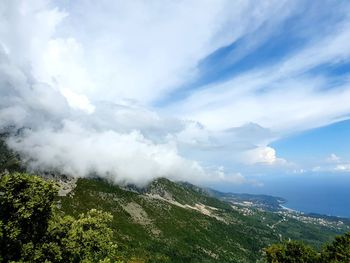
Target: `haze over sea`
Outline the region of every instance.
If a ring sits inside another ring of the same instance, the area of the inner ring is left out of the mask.
[[[260,178],[260,180],[265,185],[261,187],[244,187],[231,190],[233,192],[244,192],[260,194],[265,194],[282,197],[288,201],[283,205],[289,208],[307,213],[315,213],[350,218],[350,190],[349,192],[350,179],[349,174],[321,173],[308,173],[310,174],[297,175],[286,175],[267,178]]]

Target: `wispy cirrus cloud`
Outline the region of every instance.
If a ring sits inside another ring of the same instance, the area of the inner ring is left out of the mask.
[[[244,124],[248,120],[279,132],[285,133],[306,130],[331,123],[347,117],[350,107],[348,103],[350,92],[349,74],[342,76],[340,81],[338,76],[329,76],[327,71],[318,73],[312,72],[319,67],[330,67],[350,62],[350,48],[346,44],[350,39],[350,21],[346,20],[339,23],[332,32],[322,38],[318,37],[317,42],[312,42],[302,49],[291,54],[272,65],[268,64],[257,69],[245,71],[229,80],[205,86],[194,92],[182,101],[173,105],[178,109],[178,115],[198,120],[205,125],[213,129],[226,129]],[[169,111],[175,110],[170,105]]]

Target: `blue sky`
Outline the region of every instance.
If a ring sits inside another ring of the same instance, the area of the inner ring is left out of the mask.
[[[350,121],[346,120],[333,124],[327,126],[314,129],[290,136],[274,142],[270,145],[273,147],[283,156],[288,159],[298,161],[318,159],[324,159],[333,153],[347,159],[350,158],[349,148],[350,142],[349,134],[350,128]]]
[[[299,2],[289,16],[285,18],[279,23],[271,25],[267,22],[252,34],[244,35],[232,43],[218,49],[213,52],[199,61],[198,66],[199,74],[191,83],[186,83],[184,87],[180,87],[155,104],[163,105],[170,102],[183,99],[187,95],[207,84],[228,80],[233,77],[246,72],[276,64],[290,55],[296,53],[316,41],[320,40],[324,34],[328,34],[334,30],[335,26],[346,20],[347,13],[341,10],[342,6],[347,4],[345,1],[341,1],[336,4],[330,1],[322,1],[322,4],[310,1],[304,1],[303,3]],[[350,64],[346,61],[326,61],[328,62],[315,65],[303,73],[305,74],[318,75],[326,75],[330,77],[339,77],[348,73]],[[291,7],[288,4],[286,8]]]
[[[298,2],[293,7],[286,5],[293,10],[285,17],[275,23],[267,21],[252,33],[242,36],[232,43],[218,49],[201,60],[198,65],[198,76],[191,82],[187,83],[156,102],[156,106],[161,107],[174,104],[172,110],[185,100],[185,108],[193,109],[186,101],[197,103],[203,96],[195,96],[202,91],[207,92],[206,104],[213,103],[213,107],[221,101],[211,102],[210,95],[216,96],[220,92],[230,94],[240,83],[234,83],[233,79],[256,72],[261,73],[263,79],[266,69],[272,68],[278,71],[279,66],[285,66],[301,53],[310,52],[300,62],[301,66],[296,72],[292,71],[283,76],[257,84],[253,83],[255,89],[253,94],[249,94],[252,98],[258,100],[266,94],[272,93],[280,88],[287,96],[291,89],[307,90],[311,88],[313,92],[304,97],[298,96],[289,100],[281,94],[275,97],[273,103],[279,104],[279,98],[287,104],[295,104],[296,112],[292,109],[287,111],[288,115],[299,114],[298,119],[306,119],[294,127],[278,127],[278,121],[283,118],[290,119],[283,113],[285,105],[281,104],[276,107],[275,112],[281,110],[281,114],[270,121],[275,123],[265,125],[261,122],[247,118],[246,122],[252,122],[263,127],[276,126],[272,131],[272,135],[266,146],[272,147],[280,157],[290,164],[284,171],[279,167],[277,173],[291,172],[291,165],[298,171],[309,171],[322,166],[322,162],[330,162],[329,156],[338,156],[339,160],[333,162],[346,163],[349,158],[349,122],[345,121],[348,117],[348,110],[342,110],[331,116],[326,115],[336,107],[338,98],[334,98],[334,103],[312,101],[319,96],[327,97],[328,93],[339,98],[343,95],[337,91],[346,90],[349,80],[350,65],[348,55],[338,53],[323,59],[323,52],[327,53],[334,39],[338,37],[337,30],[345,30],[341,33],[349,34],[348,11],[349,5],[344,1],[337,2],[327,1],[315,2]],[[299,100],[304,100],[306,105],[299,106],[308,112],[307,100],[310,100],[310,107],[316,104],[319,109],[315,109],[315,116],[308,116],[298,109]],[[344,41],[339,46],[347,53],[349,49]],[[290,81],[292,85],[283,86],[285,80]],[[309,57],[316,60],[307,66]],[[205,108],[205,104],[200,102],[199,108]],[[312,54],[312,48],[316,49],[319,53]],[[267,169],[265,174],[275,174]],[[328,173],[332,170],[326,163]],[[244,167],[243,170],[250,171],[251,168]],[[208,116],[202,113],[203,120]],[[263,111],[264,107],[256,109]],[[298,121],[291,118],[291,122]],[[294,65],[297,69],[300,65]],[[224,127],[229,129],[228,125]]]
[[[195,183],[248,186],[260,187],[262,179],[282,174],[301,176],[312,173],[350,173],[349,132],[350,96],[350,1],[292,1],[288,0],[250,1],[99,1],[55,1],[33,0],[30,5],[25,0],[2,2],[0,10],[9,10],[0,17],[0,81],[2,85],[0,91],[0,127],[28,128],[19,140],[9,140],[9,145],[18,151],[29,161],[32,168],[59,169],[74,176],[87,176],[93,172],[112,179],[119,183],[135,183],[144,184],[157,177],[164,176],[177,180],[189,180]]]

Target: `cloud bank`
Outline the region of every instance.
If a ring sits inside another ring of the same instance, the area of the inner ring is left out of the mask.
[[[287,134],[327,124],[345,118],[350,111],[348,78],[342,78],[341,82],[323,75],[308,74],[310,70],[319,65],[348,61],[350,52],[345,44],[349,39],[349,18],[345,16],[337,21],[335,29],[276,62],[242,72],[224,80],[203,85],[191,86],[195,82],[205,78],[200,66],[203,61],[231,45],[237,45],[238,49],[229,55],[222,64],[233,64],[256,49],[287,21],[298,13],[303,4],[298,1],[224,1],[98,1],[81,0],[72,2],[39,0],[27,1],[14,0],[0,2],[0,129],[22,130],[8,140],[9,146],[18,151],[32,170],[56,170],[75,176],[99,175],[110,179],[117,183],[133,183],[142,185],[155,178],[163,176],[176,180],[185,180],[197,183],[206,182],[255,183],[237,172],[249,166],[281,167],[288,164],[268,143]],[[348,5],[342,4],[334,8],[347,10]],[[184,87],[188,87],[185,96],[181,96]],[[162,101],[168,101],[164,106],[157,106]],[[331,82],[334,89],[326,89]]]

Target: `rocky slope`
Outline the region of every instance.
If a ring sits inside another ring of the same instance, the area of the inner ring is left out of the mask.
[[[201,188],[195,189],[185,184],[172,182],[166,179],[158,179],[143,189],[129,189],[113,185],[99,179],[78,179],[76,188],[66,196],[60,198],[61,209],[66,213],[75,215],[92,208],[97,208],[112,213],[114,217],[113,223],[114,237],[119,245],[119,251],[124,257],[127,262],[255,262],[261,257],[262,249],[271,243],[286,239],[301,239],[317,248],[321,243],[332,239],[336,234],[345,232],[350,228],[347,220],[333,219],[318,219],[284,210],[273,212],[251,205],[247,205],[246,201],[238,202],[222,201],[205,193]]]

